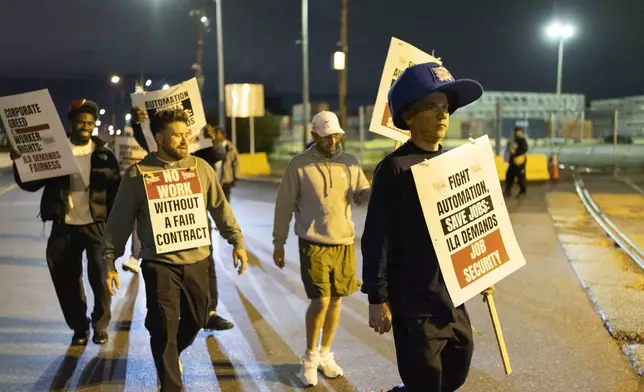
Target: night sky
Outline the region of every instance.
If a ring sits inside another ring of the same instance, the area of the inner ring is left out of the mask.
[[[572,0],[555,2],[544,0],[454,0],[448,1],[412,0],[349,0],[349,105],[373,104],[390,38],[395,36],[429,52],[434,49],[455,76],[477,79],[488,90],[555,92],[557,45],[545,37],[544,26],[555,16],[572,21],[577,35],[567,42],[564,59],[563,89],[564,93],[583,93],[590,99],[644,94],[644,0]],[[128,78],[125,85],[128,93],[142,66],[147,77],[172,83],[191,77],[196,47],[196,22],[188,16],[191,2],[187,0],[0,0],[0,36],[3,40],[0,66],[0,95],[48,87],[58,104],[78,96],[93,98],[108,106],[111,95],[109,76],[114,73]],[[296,41],[300,36],[300,0],[222,0],[226,82],[262,82],[269,97],[281,96],[283,109],[288,113],[291,105],[301,97],[301,53]],[[310,77],[312,101],[327,100],[333,104],[337,93],[337,73],[331,69],[331,56],[339,39],[339,0],[310,0]],[[215,106],[217,98],[216,39],[214,24],[214,3],[209,2],[208,12],[213,22],[212,31],[206,35],[204,62],[206,81],[205,106]]]

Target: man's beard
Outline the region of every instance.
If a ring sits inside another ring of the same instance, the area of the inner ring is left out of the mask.
[[[84,136],[84,134],[79,131],[77,132],[73,132],[71,136],[71,139],[74,144],[80,145],[84,145],[88,143],[91,138],[91,133],[88,134],[88,136]]]
[[[185,150],[174,149],[170,147],[165,147],[164,145],[163,149],[167,155],[168,155],[175,159],[180,160],[184,159],[188,154],[187,149]]]

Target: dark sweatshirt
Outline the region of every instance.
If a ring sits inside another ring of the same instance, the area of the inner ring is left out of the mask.
[[[411,170],[412,166],[427,159],[434,158],[442,153],[442,148],[435,152],[424,151],[409,141],[383,159],[376,168],[374,175],[371,195],[361,242],[363,258],[363,281],[362,292],[368,294],[370,304],[389,303],[394,317],[430,317],[447,322],[454,321],[453,311],[454,307],[444,282],[433,245],[429,234]]]

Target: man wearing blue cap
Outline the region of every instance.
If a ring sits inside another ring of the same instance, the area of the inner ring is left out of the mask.
[[[80,173],[36,181],[23,182],[14,162],[14,176],[16,184],[25,191],[34,192],[44,188],[40,206],[40,216],[43,222],[54,221],[47,244],[46,258],[55,290],[67,325],[73,330],[72,345],[87,345],[90,325],[94,328],[93,342],[97,344],[105,344],[108,339],[107,329],[111,316],[111,296],[103,283],[101,250],[103,233],[117,193],[121,178],[118,161],[102,140],[92,135],[99,113],[98,104],[83,98],[71,103],[67,116],[71,123],[70,142],[73,154],[80,169]],[[87,317],[87,304],[83,282],[83,251],[86,255],[88,279],[94,295],[94,307],[90,321]],[[11,157],[14,161],[20,156],[16,151],[12,151]]]
[[[449,116],[456,110],[477,100],[483,93],[482,85],[472,80],[456,80],[438,61],[410,66],[399,77],[389,90],[388,101],[393,123],[397,128],[410,131],[411,139],[380,162],[375,171],[362,241],[363,265],[363,292],[369,296],[369,326],[383,335],[393,327],[399,373],[404,383],[391,391],[445,392],[454,391],[464,384],[468,374],[473,351],[472,333],[469,316],[464,306],[454,307],[442,276],[418,196],[411,168],[415,164],[438,156],[444,151],[440,143],[449,128]]]

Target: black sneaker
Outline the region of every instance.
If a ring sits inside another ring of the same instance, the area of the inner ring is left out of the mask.
[[[95,332],[92,339],[95,344],[101,345],[105,344],[108,340],[108,336],[107,332],[101,332],[95,331]]]
[[[204,328],[205,330],[210,331],[216,330],[214,331],[228,330],[234,328],[234,324],[220,316],[216,314],[210,316]]]
[[[81,332],[75,332],[72,338],[71,345],[74,346],[86,346],[88,343],[90,331],[89,332],[89,329]]]

